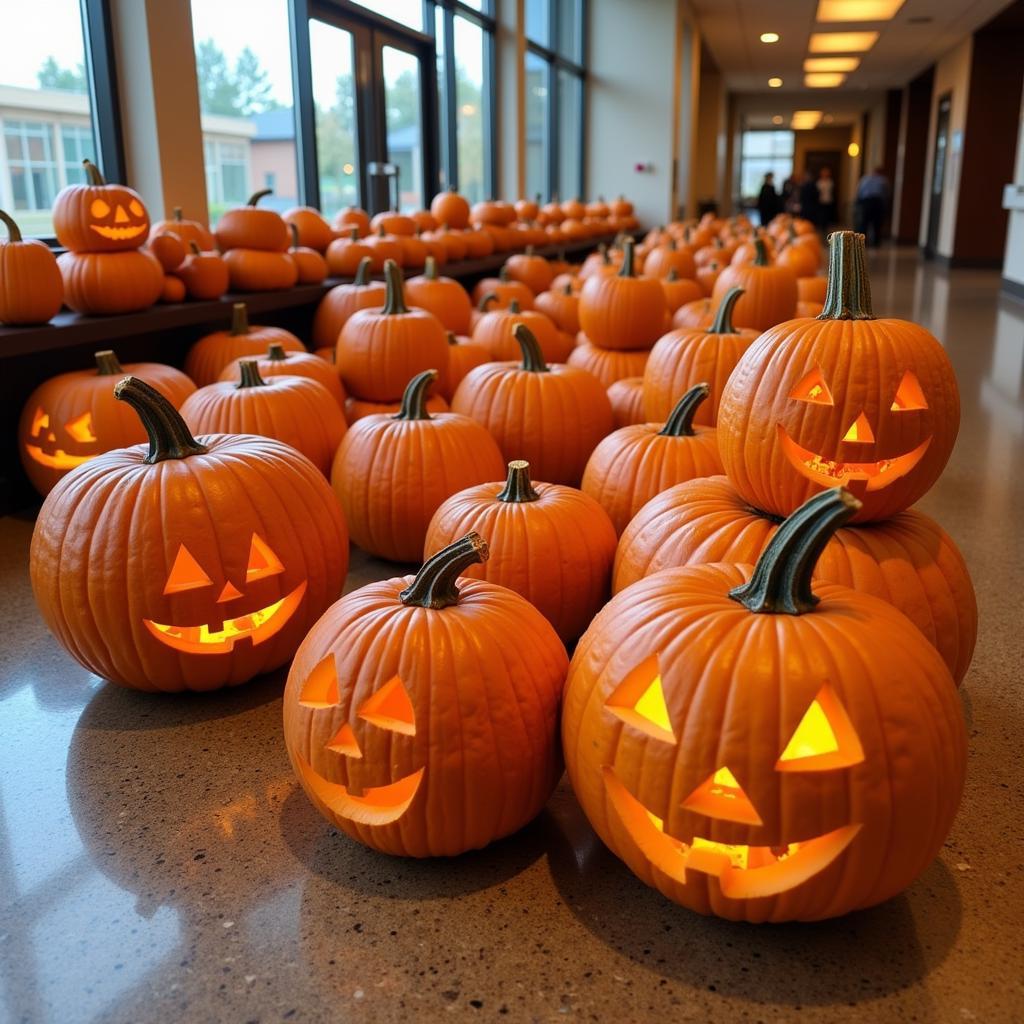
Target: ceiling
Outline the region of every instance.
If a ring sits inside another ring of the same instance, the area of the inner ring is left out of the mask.
[[[815,24],[818,0],[690,0],[707,47],[732,92],[778,96],[790,109],[796,105],[834,109],[841,96],[857,96],[858,110],[870,103],[860,92],[900,87],[1009,5],[1010,0],[907,0],[890,21]],[[856,31],[877,30],[881,35],[840,88],[812,89],[803,86],[803,61],[808,55],[808,38],[813,31]],[[759,42],[761,32],[777,32],[782,38],[772,45]],[[783,78],[783,89],[768,89],[768,78],[775,76]]]

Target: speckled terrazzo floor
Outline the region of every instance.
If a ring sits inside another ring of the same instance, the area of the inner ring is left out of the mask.
[[[624,1021],[1018,1022],[1024,1019],[1022,756],[1024,729],[1022,618],[1024,465],[1024,306],[997,299],[997,274],[925,268],[907,251],[875,258],[876,310],[921,321],[945,342],[957,368],[964,405],[960,439],[947,473],[922,504],[960,543],[978,586],[982,635],[963,693],[971,746],[967,788],[959,818],[941,857],[908,892],[887,904],[828,924],[758,928],[705,919],[673,906],[635,880],[595,839],[564,781],[539,819],[521,833],[484,851],[449,862],[405,862],[373,854],[338,834],[314,811],[292,779],[280,737],[280,676],[210,697],[153,698],[105,685],[74,664],[47,634],[34,609],[26,573],[31,517],[0,518],[0,1021],[18,1022],[563,1020]],[[348,589],[392,570],[356,554]]]

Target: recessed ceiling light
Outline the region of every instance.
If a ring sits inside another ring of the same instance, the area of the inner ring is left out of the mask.
[[[860,58],[856,57],[818,57],[816,58],[806,58],[803,63],[804,72],[852,72],[859,66]]]
[[[765,32],[760,35],[760,41],[763,43],[770,44],[778,42],[780,38],[779,34],[775,32]]]
[[[819,73],[809,73],[804,75],[804,86],[811,88],[834,88],[839,86],[845,81],[846,75],[841,73],[833,72],[821,72]]]
[[[863,52],[869,50],[877,40],[879,33],[875,31],[864,31],[862,32],[842,32],[814,33],[810,36],[809,45],[809,53],[850,53]]]
[[[775,125],[781,125],[785,119],[780,115],[776,115],[772,117],[772,123]]]
[[[768,83],[769,87],[774,88],[780,88],[783,84],[783,80],[778,77],[769,78]]]
[[[822,117],[822,112],[815,110],[798,110],[793,113],[791,120],[791,127],[796,130],[804,130],[816,128]]]
[[[857,157],[860,152],[860,146],[855,142],[850,142],[847,148],[848,155],[853,158]]]
[[[891,19],[903,5],[904,0],[819,0],[816,18],[818,22],[863,22],[882,21]]]

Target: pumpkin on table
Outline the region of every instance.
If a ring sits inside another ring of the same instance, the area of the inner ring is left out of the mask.
[[[47,323],[60,309],[63,303],[63,281],[56,259],[48,246],[38,239],[23,239],[17,224],[8,214],[0,209],[0,220],[7,230],[7,242],[0,244],[0,323],[15,326]]]
[[[956,376],[945,350],[928,331],[908,321],[874,318],[863,235],[837,231],[830,236],[829,288],[823,313],[816,319],[793,320],[763,333],[741,358],[723,391],[718,420],[722,464],[739,493],[757,509],[786,516],[815,492],[841,484],[854,491],[861,500],[856,522],[885,519],[911,506],[930,488],[944,468],[957,436],[960,410]]]
[[[332,222],[333,229],[340,233],[348,232],[353,226],[357,228],[361,237],[365,237],[370,234],[370,219],[368,214],[359,207],[350,206],[342,209],[335,216]]]
[[[328,272],[328,265],[323,255],[315,249],[300,244],[298,227],[293,223],[288,224],[292,241],[288,254],[294,263],[297,271],[297,284],[319,284],[326,279]]]
[[[431,203],[430,209],[432,214],[438,223],[453,229],[463,229],[469,226],[470,206],[467,200],[452,187],[435,195]]]
[[[456,390],[452,403],[452,411],[464,414],[483,424],[495,439],[507,460],[522,458],[530,463],[537,478],[547,482],[574,485],[580,480],[588,457],[601,439],[613,428],[612,412],[606,391],[593,375],[566,364],[546,364],[535,336],[521,323],[513,331],[521,352],[521,362],[490,362],[470,371]]]
[[[253,194],[244,206],[229,210],[218,221],[215,233],[216,240],[228,266],[232,290],[239,291],[283,290],[293,287],[298,279],[298,267],[287,251],[291,241],[288,226],[277,212],[257,206],[259,200],[272,193],[272,189],[263,189]]]
[[[492,357],[486,348],[478,344],[471,338],[457,335],[449,330],[446,334],[448,342],[448,362],[439,382],[439,391],[449,402],[460,383],[471,370],[490,361]]]
[[[751,922],[827,919],[882,902],[908,887],[939,852],[955,817],[964,783],[967,739],[959,697],[944,661],[906,617],[879,599],[834,583],[812,582],[812,571],[829,538],[856,511],[857,499],[837,489],[817,495],[782,524],[754,566],[720,563],[665,570],[622,591],[599,613],[576,649],[565,691],[562,734],[568,774],[584,812],[603,841],[638,877],[677,903],[702,913]]]
[[[365,416],[352,425],[338,449],[332,466],[331,481],[343,508],[353,541],[367,552],[392,561],[411,562],[420,558],[430,518],[445,499],[465,488],[501,476],[504,464],[495,442],[483,427],[468,417],[445,411],[432,416],[426,409],[426,390],[438,379],[436,369],[419,373],[408,382],[398,414]]]
[[[549,317],[559,329],[574,338],[579,331],[578,298],[570,281],[566,281],[559,287],[552,286],[550,290],[542,292],[536,296],[534,306],[537,311]]]
[[[330,275],[338,277],[355,276],[364,257],[372,265],[374,252],[371,248],[361,242],[358,228],[353,226],[348,233],[331,241],[326,249],[325,257]]]
[[[279,442],[249,435],[214,435],[196,440],[168,400],[137,378],[127,376],[114,387],[115,395],[137,411],[150,442],[105,453],[63,478],[46,499],[36,521],[29,560],[33,591],[44,620],[68,652],[91,672],[125,686],[152,691],[208,690],[239,684],[288,662],[308,630],[340,592],[348,567],[348,537],[337,502],[322,475],[302,454]]]
[[[185,245],[177,235],[167,232],[151,232],[145,249],[156,258],[165,272],[175,271],[182,263],[186,257],[188,250]]]
[[[612,407],[615,429],[630,425],[643,423],[645,419],[643,405],[643,376],[634,376],[615,381],[606,390]]]
[[[506,262],[505,267],[508,277],[526,285],[534,296],[547,290],[551,285],[554,275],[552,267],[548,260],[542,256],[535,254],[532,245],[528,245],[524,253],[511,256]]]
[[[360,309],[383,306],[387,290],[384,282],[371,280],[370,275],[372,261],[368,258],[361,258],[353,282],[333,286],[321,299],[314,316],[312,331],[312,339],[315,346],[335,348],[342,329],[352,315]]]
[[[258,374],[263,378],[285,375],[305,377],[315,381],[324,387],[335,400],[339,408],[343,409],[346,396],[336,369],[326,360],[312,353],[286,350],[279,342],[271,342],[266,351],[257,361]],[[240,363],[251,355],[233,360],[223,369],[219,381],[238,382],[240,374]]]
[[[477,282],[472,291],[472,301],[479,305],[484,296],[494,296],[495,308],[508,308],[514,299],[523,310],[533,309],[534,293],[527,285],[509,277],[507,267],[503,266],[496,277],[486,277]]]
[[[560,696],[568,665],[564,648],[545,618],[517,593],[484,580],[458,577],[469,567],[488,558],[487,544],[473,532],[428,559],[417,574],[368,584],[332,605],[295,654],[284,696],[284,736],[291,763],[307,796],[332,825],[373,849],[400,856],[453,856],[483,846],[522,827],[542,810],[562,772],[557,736]]]
[[[532,309],[520,309],[518,299],[513,299],[507,308],[492,308],[477,321],[472,333],[474,343],[487,349],[492,361],[515,360],[519,355],[519,346],[513,334],[517,325],[523,324],[530,330],[541,349],[544,360],[552,362],[565,362],[574,346],[573,339],[561,332],[547,316]]]
[[[95,352],[95,368],[62,373],[43,382],[30,395],[22,410],[19,426],[19,453],[26,475],[39,493],[44,496],[71,470],[108,451],[139,443],[147,437],[144,428],[132,410],[116,400],[113,389],[116,382],[126,374],[131,374],[154,387],[177,409],[196,388],[191,379],[179,370],[160,363],[137,363],[122,367],[113,350]]]
[[[610,434],[599,443],[587,463],[582,480],[582,490],[596,500],[609,515],[617,534],[621,534],[634,515],[653,497],[667,488],[693,478],[714,475],[721,472],[715,428],[693,425],[694,413],[710,392],[707,383],[699,383],[691,387],[679,400],[665,423],[644,423],[623,427]]]
[[[292,245],[310,248],[323,255],[336,236],[333,230],[317,209],[306,206],[292,207],[282,214],[282,219],[296,230],[298,237]]]
[[[238,373],[234,381],[222,380],[198,389],[181,405],[181,415],[194,434],[223,433],[254,434],[278,440],[300,451],[326,476],[329,472],[332,459],[346,431],[346,422],[336,398],[319,382],[309,377],[290,375],[277,375],[264,380],[259,371],[259,360],[250,358],[238,361]]]
[[[630,350],[601,348],[591,343],[581,331],[577,336],[576,343],[567,360],[568,365],[584,370],[594,376],[606,389],[611,387],[615,382],[643,375],[650,353],[649,349]]]
[[[438,275],[436,262],[433,257],[427,257],[422,275],[405,280],[405,295],[411,305],[427,310],[440,320],[446,330],[463,335],[469,334],[472,308],[469,295],[460,283],[454,279]]]
[[[733,321],[739,327],[753,328],[762,331],[793,318],[796,311],[797,294],[796,275],[790,268],[770,263],[763,239],[759,238],[754,242],[755,254],[752,262],[738,265],[735,261],[720,274],[715,283],[711,299],[716,305],[732,287],[744,288],[744,293],[734,308]]]
[[[673,269],[679,279],[695,279],[696,265],[693,255],[687,247],[680,248],[675,238],[670,238],[665,244],[657,246],[644,259],[644,274],[649,277],[666,278]]]
[[[472,525],[488,544],[492,558],[466,571],[466,575],[490,581],[518,592],[545,616],[566,645],[575,642],[607,599],[610,573],[616,545],[615,530],[601,506],[576,488],[531,481],[529,464],[521,460],[510,461],[506,481],[485,483],[459,492],[445,501],[435,513],[428,528],[424,551],[426,559],[463,535]]]
[[[913,508],[881,522],[841,528],[830,539],[817,562],[814,579],[842,584],[885,600],[906,615],[939,652],[959,685],[971,661],[977,634],[977,604],[965,562],[952,539],[931,519]],[[697,479],[669,488],[647,503],[633,518],[622,535],[616,556],[613,589],[616,593],[640,579],[664,569],[715,562],[754,563],[778,527],[778,519],[753,511],[724,476]]]
[[[190,243],[195,243],[201,251],[208,252],[215,249],[215,239],[204,223],[184,218],[182,207],[173,207],[172,219],[157,222],[152,225],[151,232],[154,236],[161,234],[171,234],[180,239],[186,249],[190,249]]]
[[[217,299],[227,292],[230,282],[227,264],[217,252],[200,250],[196,242],[189,241],[190,252],[174,274],[181,280],[185,287],[187,297],[199,301],[208,301]]]
[[[85,159],[86,184],[66,186],[57,196],[53,208],[53,222],[57,239],[67,250],[57,260],[63,280],[64,302],[69,308],[86,315],[113,315],[139,311],[153,305],[160,297],[164,283],[164,271],[153,254],[139,250],[147,239],[150,226],[149,215],[138,193],[124,186],[106,183],[97,167]]]

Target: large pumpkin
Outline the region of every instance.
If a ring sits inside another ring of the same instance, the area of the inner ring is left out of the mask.
[[[939,652],[959,685],[970,664],[977,636],[977,607],[973,587],[964,560],[952,539],[931,519],[913,508],[882,522],[842,528],[834,533],[817,562],[814,579],[842,584],[887,601],[906,615]],[[669,488],[647,503],[633,518],[622,535],[616,556],[613,589],[616,593],[644,577],[664,569],[715,562],[754,563],[778,528],[778,520],[753,511],[724,476],[697,479]]]
[[[46,380],[33,391],[24,405],[19,423],[18,448],[24,470],[37,491],[44,496],[71,470],[108,451],[139,443],[147,437],[137,415],[114,397],[114,384],[127,373],[135,376],[155,388],[177,409],[195,389],[195,384],[184,373],[170,366],[156,363],[137,363],[122,367],[113,351],[105,350],[95,353],[96,368],[63,373]]]
[[[60,270],[51,249],[42,241],[35,239],[23,239],[17,224],[8,214],[0,209],[0,221],[6,228],[8,236],[6,243],[0,244],[0,324],[25,325],[46,323],[59,311],[63,302],[63,284]]]
[[[358,310],[383,305],[387,293],[384,282],[370,280],[371,261],[367,256],[359,260],[353,282],[334,286],[323,296],[314,315],[312,330],[312,339],[315,346],[335,348],[341,331],[348,319]]]
[[[713,475],[721,472],[715,428],[706,426],[693,426],[694,414],[707,397],[709,390],[707,383],[698,383],[685,391],[665,423],[644,423],[622,427],[610,434],[598,444],[587,463],[582,480],[582,490],[593,498],[606,510],[619,536],[642,506],[666,488],[693,478]]]
[[[469,334],[472,307],[468,293],[459,282],[451,278],[437,275],[436,259],[430,256],[426,258],[423,275],[410,278],[405,282],[405,295],[411,305],[425,309],[439,319],[446,330],[463,335]]]
[[[491,559],[468,569],[465,574],[513,589],[543,613],[566,645],[575,642],[607,599],[610,573],[616,545],[616,532],[601,506],[579,490],[561,485],[531,482],[529,464],[521,459],[509,462],[506,482],[491,482],[468,488],[447,499],[430,520],[423,553],[426,559],[464,535],[471,524],[489,545]]]
[[[529,462],[537,478],[547,482],[576,485],[581,478],[587,459],[600,440],[613,429],[612,411],[606,392],[594,376],[573,366],[546,363],[536,340],[528,328],[520,323],[513,332],[522,352],[522,362],[487,363],[469,372],[457,389],[452,401],[452,411],[465,414],[484,425],[497,442],[507,462],[517,458]]]
[[[522,827],[542,809],[563,770],[557,741],[559,702],[568,662],[560,640],[540,613],[513,591],[482,580],[458,579],[460,572],[488,557],[487,545],[473,532],[428,560],[416,575],[372,583],[338,600],[315,626],[295,656],[284,695],[284,738],[292,765],[308,798],[333,825],[367,846],[391,854],[421,857],[454,855],[483,846]]]
[[[577,342],[567,360],[568,364],[588,372],[597,378],[604,387],[608,388],[617,381],[643,375],[650,353],[647,349],[635,350],[613,349],[601,348],[593,344],[581,332],[577,337]]]
[[[68,250],[56,259],[62,276],[65,305],[82,315],[95,316],[117,315],[140,311],[150,307],[161,297],[165,275],[158,261],[148,252],[135,250],[95,252],[77,252]]]
[[[340,409],[344,408],[346,395],[334,366],[324,359],[311,353],[286,350],[278,341],[268,344],[267,352],[256,361],[259,375],[263,378],[285,375],[309,378],[322,385],[334,398]],[[249,356],[235,359],[225,367],[220,376],[219,381],[238,382],[240,374],[240,363]]]
[[[285,253],[291,242],[288,227],[284,219],[275,211],[258,207],[259,200],[273,193],[271,189],[264,189],[252,194],[244,206],[229,210],[223,214],[217,224],[215,235],[218,246],[224,252],[233,249],[257,250],[275,253]]]
[[[816,319],[795,320],[765,332],[743,355],[724,390],[718,420],[723,466],[739,492],[755,508],[785,516],[818,490],[840,484],[853,490],[863,502],[855,521],[882,520],[912,505],[931,487],[945,466],[959,429],[959,400],[956,377],[944,349],[928,331],[907,321],[874,318],[862,235],[838,231],[830,237],[829,291],[823,313]]]
[[[465,336],[460,337],[450,330],[446,334],[448,342],[448,363],[440,378],[438,387],[442,395],[450,401],[460,383],[471,370],[492,360],[490,354],[486,348]]]
[[[787,267],[775,265],[770,262],[763,239],[759,238],[753,242],[756,252],[752,263],[730,264],[716,279],[712,293],[712,302],[717,304],[732,287],[740,287],[745,291],[732,313],[735,325],[763,331],[792,318],[796,311],[797,295],[796,274]]]
[[[353,425],[337,450],[330,477],[349,524],[353,541],[367,552],[392,561],[411,562],[420,558],[430,518],[445,499],[463,489],[501,476],[504,464],[499,450],[486,430],[469,417],[448,412],[431,415],[426,408],[426,390],[437,380],[437,370],[427,370],[414,377],[405,390],[400,411],[394,415],[367,415]]]
[[[547,316],[532,309],[521,309],[517,299],[512,299],[508,308],[493,308],[478,319],[472,333],[472,338],[475,343],[487,349],[492,361],[509,361],[519,357],[519,347],[514,334],[515,328],[520,324],[526,325],[535,338],[545,361],[562,363],[567,360],[574,346],[573,339],[559,330]]]
[[[324,478],[306,458],[282,443],[252,436],[214,435],[196,440],[169,402],[143,382],[128,376],[115,386],[116,396],[137,410],[150,442],[102,454],[63,478],[46,499],[36,521],[29,560],[33,589],[43,618],[68,652],[90,671],[119,684],[149,691],[206,690],[243,683],[288,661],[307,632],[341,590],[348,564],[347,535],[338,505]]]
[[[140,195],[126,186],[106,183],[98,168],[90,160],[83,160],[87,181],[82,185],[69,185],[62,189],[54,201],[53,212],[54,229],[59,243],[72,253],[98,253],[121,252],[137,249],[144,244],[149,234],[150,222],[148,213]]]
[[[621,592],[599,613],[576,649],[565,693],[562,736],[569,776],[583,810],[604,842],[645,882],[691,910],[746,921],[820,920],[876,904],[908,887],[939,852],[955,817],[965,779],[966,733],[958,695],[943,660],[907,618],[880,599],[831,583],[810,584],[815,561],[833,531],[853,514],[857,499],[839,489],[816,496],[782,525],[754,567],[722,563],[665,570]]]

